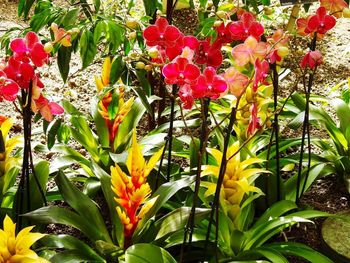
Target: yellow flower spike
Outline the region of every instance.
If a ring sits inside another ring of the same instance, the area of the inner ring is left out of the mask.
[[[40,257],[32,250],[30,248],[34,243],[40,239],[45,236],[45,234],[37,233],[33,233],[29,232],[34,228],[30,227],[25,228],[18,233],[17,238],[15,232],[16,224],[14,224],[10,217],[6,216],[3,222],[3,229],[5,230],[0,230],[0,262],[23,262],[27,263],[36,262],[48,262],[48,261]]]
[[[129,239],[133,234],[138,224],[138,223],[153,206],[157,198],[153,198],[149,201],[147,200],[151,194],[151,189],[149,185],[146,181],[147,177],[156,164],[160,157],[163,149],[161,149],[146,162],[142,154],[141,148],[137,141],[136,132],[134,129],[132,139],[132,145],[129,151],[126,165],[130,176],[127,176],[120,168],[117,164],[111,168],[112,190],[116,195],[115,200],[119,205],[116,209],[124,228],[124,236]]]
[[[103,64],[102,69],[102,82],[104,86],[108,86],[110,83],[111,64],[111,58],[107,56]]]
[[[104,85],[100,76],[95,75],[94,78],[98,93],[99,92],[104,88]]]

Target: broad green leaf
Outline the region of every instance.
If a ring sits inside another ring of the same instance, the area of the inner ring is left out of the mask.
[[[110,76],[110,82],[111,84],[115,84],[120,78],[122,74],[126,69],[126,66],[124,61],[123,60],[123,56],[119,55],[112,60]]]
[[[280,252],[273,249],[262,247],[258,248],[245,251],[243,253],[239,254],[238,258],[255,258],[259,259],[262,257],[263,257],[269,260],[274,263],[287,263],[289,262]]]
[[[30,176],[30,183],[29,181],[30,189],[30,197],[31,206],[30,206],[32,210],[42,207],[44,203],[44,199],[46,194],[46,188],[49,176],[49,162],[45,161],[40,161],[42,162],[37,163],[34,168],[35,173],[35,177],[32,173]]]
[[[85,195],[72,184],[64,174],[62,171],[59,171],[57,177],[56,175],[55,181],[58,186],[61,193],[64,199],[80,216],[81,218],[93,226],[90,228],[98,229],[99,234],[97,240],[103,240],[107,242],[112,242],[107,229],[105,223],[97,206],[92,200]]]
[[[97,50],[97,46],[94,42],[93,34],[88,30],[86,28],[82,33],[79,43],[80,45],[80,54],[82,61],[82,68],[84,69],[91,64],[96,54]]]
[[[54,146],[56,138],[57,133],[61,125],[62,121],[63,120],[59,118],[52,122],[48,129],[47,138],[47,146],[49,150]]]
[[[329,259],[325,256],[318,252],[303,244],[298,243],[294,242],[283,242],[285,243],[280,243],[270,244],[263,247],[265,247],[278,251],[283,254],[297,256],[305,259],[311,262],[326,263],[332,263],[333,261]]]
[[[136,244],[128,248],[125,252],[125,263],[176,263],[176,260],[164,249],[151,244],[145,244],[139,243],[141,244]]]
[[[76,24],[78,15],[80,10],[78,9],[80,8],[73,8],[67,12],[63,18],[62,23],[63,27],[69,27],[70,25],[74,25]]]
[[[70,68],[70,63],[72,51],[72,47],[67,47],[61,46],[58,51],[57,62],[59,70],[59,71],[64,82],[67,80]]]

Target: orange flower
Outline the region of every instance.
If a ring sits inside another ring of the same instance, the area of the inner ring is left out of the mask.
[[[67,47],[71,46],[71,35],[63,28],[58,28],[58,26],[56,23],[52,23],[51,26],[51,30],[53,31],[54,35],[54,43],[59,43],[63,46]]]
[[[320,4],[328,10],[329,10],[330,14],[338,18],[342,17],[342,13],[343,9],[348,7],[347,3],[343,0],[320,0]]]
[[[99,103],[99,112],[106,121],[107,127],[108,125],[109,135],[110,146],[113,150],[114,141],[118,131],[120,125],[130,110],[133,104],[134,100],[135,99],[131,98],[125,103],[123,98],[124,92],[124,88],[119,88],[118,92],[111,91],[107,92]],[[112,107],[116,110],[111,110],[110,107]]]
[[[116,195],[115,200],[119,206],[116,207],[118,215],[124,227],[124,236],[129,238],[133,235],[138,223],[146,214],[154,204],[157,198],[147,200],[151,194],[151,189],[149,185],[146,181],[147,177],[158,161],[162,153],[162,148],[146,162],[142,154],[140,146],[137,142],[136,133],[134,130],[132,142],[132,146],[129,152],[126,164],[130,176],[124,173],[118,165],[118,164],[111,168],[112,190]]]
[[[249,62],[253,65],[258,57],[258,59],[262,59],[266,56],[267,48],[267,44],[263,42],[258,42],[254,37],[250,36],[245,40],[244,44],[240,44],[233,48],[232,53],[233,56],[237,66],[244,66]]]

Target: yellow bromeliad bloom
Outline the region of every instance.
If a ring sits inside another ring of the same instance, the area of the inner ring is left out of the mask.
[[[222,187],[220,193],[220,204],[225,214],[229,216],[232,221],[234,222],[240,210],[240,206],[245,195],[251,192],[261,193],[261,190],[253,185],[253,183],[260,173],[265,172],[265,169],[255,168],[248,168],[250,165],[263,162],[263,160],[256,158],[251,158],[241,161],[239,150],[239,143],[237,142],[229,147],[227,151],[227,164]],[[202,175],[212,175],[218,177],[223,154],[219,150],[210,148],[208,152],[215,158],[217,165],[206,165],[203,170]],[[202,182],[202,185],[207,188],[205,195],[206,196],[214,195],[216,188],[216,182]]]
[[[99,76],[95,75],[94,77],[96,86],[98,91],[101,91],[102,89],[110,84],[110,80],[111,64],[111,59],[110,57],[106,57],[102,67],[102,72],[101,76]]]
[[[162,153],[162,149],[152,156],[148,162],[146,162],[142,154],[140,145],[137,142],[136,133],[134,130],[131,149],[129,151],[126,164],[129,174],[129,176],[122,171],[118,164],[111,168],[112,189],[116,195],[115,200],[119,206],[116,207],[117,212],[124,227],[124,237],[129,238],[133,235],[138,223],[154,205],[156,198],[148,199],[151,194],[151,189],[149,185],[146,181],[148,176],[160,158]]]
[[[18,158],[11,157],[10,154],[11,152],[21,141],[20,137],[8,138],[8,135],[9,131],[13,125],[13,123],[12,119],[1,116],[0,117],[0,176],[2,176],[8,172],[11,168],[15,166],[18,160]]]
[[[7,214],[3,222],[3,229],[4,230],[0,229],[0,263],[41,263],[39,262],[45,263],[49,261],[39,257],[30,247],[38,240],[45,236],[45,234],[37,233],[30,233],[34,226],[27,227],[23,229],[19,232],[17,237],[15,233],[16,225]]]
[[[98,110],[101,115],[105,120],[109,131],[109,137],[110,147],[114,150],[114,141],[117,135],[118,129],[125,117],[129,112],[134,102],[134,98],[130,98],[127,102],[124,102],[124,88],[121,87],[112,91],[108,91],[101,100],[98,105]],[[115,95],[118,99],[117,103],[112,101],[115,97]],[[114,109],[112,112],[109,108],[114,107]]]

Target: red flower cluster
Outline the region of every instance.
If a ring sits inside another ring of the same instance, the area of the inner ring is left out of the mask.
[[[152,60],[166,65],[161,70],[165,78],[165,83],[170,84],[174,84],[179,86],[179,97],[183,102],[185,108],[191,108],[195,99],[207,97],[213,99],[217,99],[221,93],[225,92],[227,88],[226,82],[222,76],[216,73],[216,68],[221,65],[223,58],[221,52],[222,45],[227,42],[217,39],[213,44],[210,38],[201,41],[193,36],[185,36],[174,26],[169,25],[165,18],[159,17],[155,24],[148,27],[144,30],[143,35],[147,45],[151,47],[156,47],[158,56]],[[202,74],[198,65],[203,65],[205,69]]]
[[[41,67],[48,62],[49,54],[45,52],[43,44],[39,40],[37,34],[33,32],[28,32],[24,38],[17,38],[11,41],[10,47],[14,54],[9,59],[6,64],[0,72],[0,101],[4,100],[11,101],[15,100],[20,89],[28,90],[31,84],[32,88],[32,108],[33,112],[40,111],[41,115],[48,121],[53,120],[53,115],[62,114],[64,109],[56,103],[50,101],[40,92],[44,87],[43,83],[41,82],[39,73],[35,73],[36,67]]]

